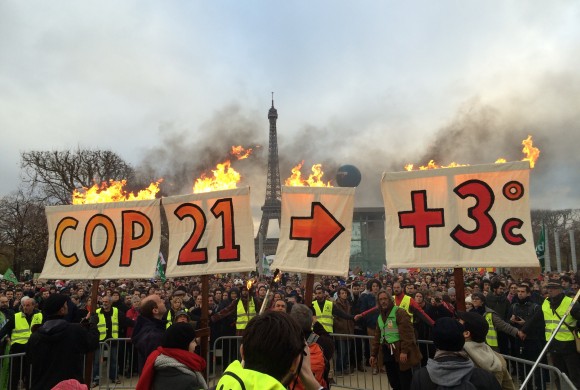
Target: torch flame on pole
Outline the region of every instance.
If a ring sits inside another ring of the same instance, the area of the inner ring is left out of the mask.
[[[301,169],[305,161],[303,160],[291,169],[292,173],[290,177],[285,180],[285,185],[290,186],[297,186],[320,187],[333,187],[330,181],[325,183],[322,179],[324,173],[322,169],[322,164],[314,164],[311,168],[312,173],[308,177],[307,179],[302,178]]]
[[[533,146],[532,136],[528,135],[527,139],[523,140],[522,143],[523,147],[522,151],[526,156],[520,161],[529,161],[530,168],[534,168],[536,162],[540,154],[540,150]],[[462,164],[453,162],[448,165],[439,165],[432,160],[430,160],[428,164],[423,166],[419,166],[418,170],[424,170],[446,168],[450,168],[464,166],[469,166],[469,164]],[[415,169],[414,164],[408,164],[403,168],[407,171],[411,171]],[[506,158],[498,158],[494,163],[506,163]]]
[[[121,180],[117,181],[113,180],[99,184],[95,184],[89,188],[83,187],[83,190],[74,190],[72,196],[72,203],[76,205],[79,204],[90,204],[127,201],[155,199],[156,195],[159,191],[159,184],[163,181],[160,179],[156,182],[152,183],[145,189],[141,190],[136,194],[125,190],[126,180]]]
[[[237,187],[237,183],[241,181],[241,174],[231,167],[231,159],[226,159],[226,160],[216,165],[216,169],[211,170],[211,174],[207,173],[203,173],[197,180],[196,178],[193,188],[193,193],[199,193],[238,188]],[[231,146],[230,155],[238,160],[246,158],[251,155],[253,149],[251,148],[246,149],[241,146]]]

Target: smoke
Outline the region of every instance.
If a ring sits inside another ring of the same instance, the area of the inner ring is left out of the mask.
[[[545,75],[530,88],[512,91],[492,98],[484,94],[465,100],[444,124],[417,135],[417,141],[413,145],[405,144],[401,140],[397,123],[388,123],[372,128],[353,128],[332,122],[324,126],[305,125],[295,130],[282,120],[278,121],[278,146],[281,183],[290,176],[292,167],[304,159],[303,174],[307,174],[314,163],[321,163],[325,173],[323,180],[334,180],[338,168],[345,164],[355,165],[362,172],[362,180],[356,192],[355,205],[359,207],[381,207],[380,178],[384,171],[401,171],[407,163],[423,165],[432,160],[443,165],[453,162],[475,165],[495,162],[499,157],[510,161],[520,161],[523,157],[521,142],[530,134],[541,153],[535,169],[531,173],[531,208],[553,209],[578,208],[577,200],[580,196],[580,181],[575,179],[580,168],[580,114],[574,97],[580,96],[579,76],[563,73]],[[249,159],[232,162],[232,166],[243,175],[242,184],[251,186],[253,214],[259,220],[265,196],[269,124],[266,118],[267,107],[261,112],[246,111],[234,103],[219,111],[197,129],[166,123],[160,126],[161,143],[148,152],[140,168],[141,172],[155,172],[165,179],[161,189],[164,195],[190,193],[194,179],[224,160],[231,146],[240,144],[246,147],[260,145]]]

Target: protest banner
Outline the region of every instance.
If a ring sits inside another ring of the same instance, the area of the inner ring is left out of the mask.
[[[163,206],[167,217],[169,229],[169,251],[167,262],[166,277],[173,277],[222,273],[251,271],[256,269],[253,233],[253,224],[250,205],[249,187],[243,187],[234,189],[168,197],[163,199]]]
[[[160,199],[155,200],[147,200],[46,207],[49,236],[48,250],[43,270],[39,279],[107,279],[130,278],[151,278],[155,273],[156,262],[160,246]]]
[[[531,226],[529,203],[529,162],[508,163],[391,173],[384,173],[381,186],[385,209],[386,256],[388,268],[435,267],[534,267],[539,265],[534,248]]]
[[[337,187],[300,187],[282,186],[281,219],[280,237],[275,258],[271,266],[272,269],[277,268],[283,271],[326,275],[347,276],[349,265],[355,188]]]

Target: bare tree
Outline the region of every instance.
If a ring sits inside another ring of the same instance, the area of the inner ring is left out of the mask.
[[[83,187],[90,187],[94,184],[105,181],[126,179],[130,182],[135,173],[132,167],[114,152],[107,150],[95,150],[78,148],[77,150],[53,151],[30,151],[21,153],[21,166],[23,170],[23,181],[28,184],[34,189],[41,200],[50,204],[70,204],[73,190]]]
[[[15,194],[0,199],[0,247],[7,248],[11,248],[11,253],[4,253],[12,256],[12,268],[18,277],[24,269],[29,269],[33,272],[40,272],[43,266],[45,257],[47,252],[48,239],[47,224],[44,209],[44,205],[38,201],[26,196],[21,190]]]

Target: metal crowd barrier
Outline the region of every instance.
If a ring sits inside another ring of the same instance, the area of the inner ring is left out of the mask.
[[[346,389],[360,390],[369,389],[383,389],[390,388],[384,371],[374,374],[368,363],[373,336],[342,334],[331,334],[335,342],[335,353],[331,363],[331,371],[329,377],[333,378],[331,385]],[[98,389],[134,389],[138,381],[137,364],[137,354],[129,338],[107,340],[101,343],[95,357],[99,361],[93,365],[98,371]],[[240,358],[239,351],[242,338],[237,335],[217,338],[210,347],[207,358],[207,381],[210,388],[216,385],[227,367],[232,361]],[[20,389],[29,375],[25,374],[25,353],[0,356],[0,389]],[[567,376],[550,364],[538,364],[534,377],[527,385],[527,389],[538,390],[571,390],[576,389]],[[519,388],[535,362],[504,355],[516,388]],[[419,347],[424,357],[423,365],[428,357],[432,357],[435,351],[432,341],[418,340]],[[30,367],[30,374],[35,367]]]

